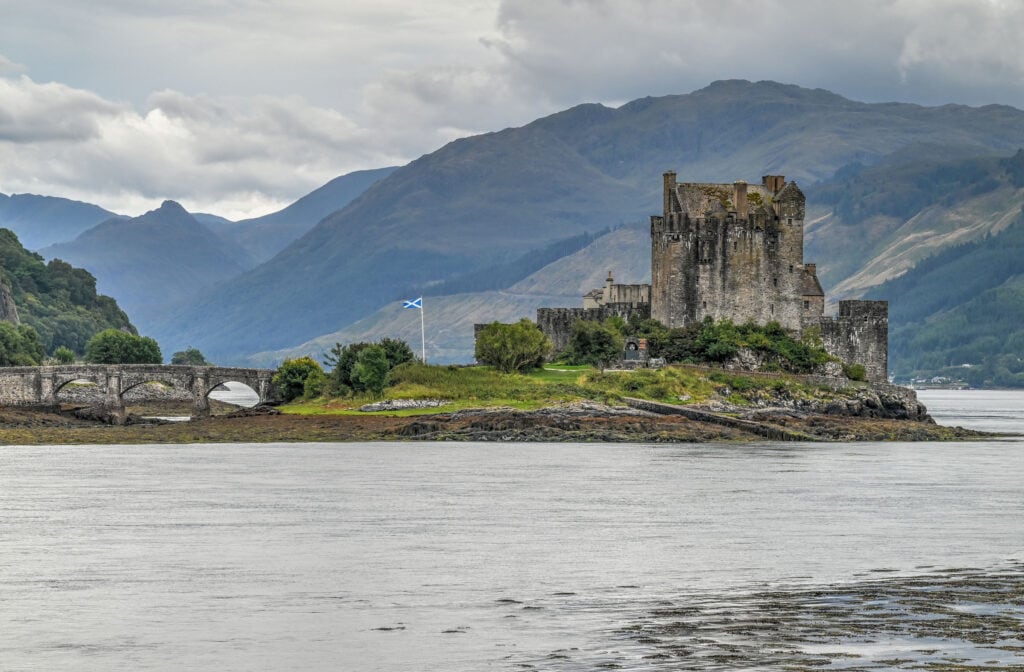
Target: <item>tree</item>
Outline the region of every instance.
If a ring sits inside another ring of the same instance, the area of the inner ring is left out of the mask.
[[[359,353],[372,344],[361,342],[345,345],[337,342],[332,348],[329,353],[324,356],[324,363],[333,368],[329,377],[329,386],[333,394],[341,394],[356,388],[352,378],[352,371]]]
[[[284,401],[291,401],[304,395],[306,387],[306,380],[312,376],[323,376],[323,370],[319,363],[307,356],[291,359],[285,359],[279,367],[272,380]]]
[[[387,375],[391,367],[388,360],[385,348],[380,345],[371,345],[360,352],[353,367],[352,376],[353,382],[376,396],[381,395],[385,386]]]
[[[209,366],[210,362],[205,357],[198,348],[190,347],[185,350],[176,352],[172,355],[171,364],[176,365],[205,366]]]
[[[93,336],[86,345],[86,360],[91,363],[112,364],[160,364],[163,360],[159,346],[155,340],[149,337],[140,337],[118,329],[106,329]]]
[[[75,353],[69,348],[65,346],[59,346],[53,353],[54,359],[61,364],[70,364],[74,362],[75,358]]]
[[[38,333],[31,326],[23,324],[17,325],[7,322],[0,322],[0,366],[34,366],[40,364],[45,354]]]
[[[377,343],[360,342],[346,345],[337,342],[323,358],[325,365],[333,367],[328,379],[327,389],[334,394],[341,394],[350,391],[360,392],[368,389],[363,382],[354,377],[354,369],[359,356],[365,349],[376,346],[383,349],[389,370],[398,365],[415,359],[415,355],[407,343],[399,339],[383,338]]]
[[[551,350],[551,343],[547,336],[533,322],[524,318],[519,323],[505,324],[494,322],[484,327],[477,337],[475,354],[477,361],[490,365],[505,373],[524,372],[540,367]]]
[[[569,343],[564,355],[565,362],[572,364],[589,364],[595,366],[601,366],[622,358],[624,340],[621,334],[614,328],[614,324],[603,324],[599,322],[591,321],[577,320],[573,325]]]

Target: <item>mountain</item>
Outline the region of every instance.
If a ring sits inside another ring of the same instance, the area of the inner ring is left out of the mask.
[[[395,171],[395,166],[380,169],[357,171],[336,178],[281,210],[261,217],[243,220],[233,224],[222,222],[210,227],[214,232],[243,249],[253,260],[252,266],[266,261],[310,229],[326,216],[341,209],[372,185]]]
[[[149,333],[149,324],[174,304],[242,272],[246,261],[241,254],[202,225],[181,206],[173,201],[165,201],[161,207],[132,219],[111,219],[83,233],[72,241],[50,246],[40,251],[45,257],[60,259],[87,268],[94,274],[101,289],[115,296],[144,332]]]
[[[1024,212],[1018,207],[1015,218],[1001,231],[944,250],[918,263],[914,268],[874,289],[872,294],[890,301],[890,334],[892,369],[902,379],[940,375],[967,381],[975,385],[1024,387],[1024,266],[1019,262],[1024,256]]]
[[[902,157],[871,167],[856,164],[842,169],[831,179],[807,188],[809,217],[805,235],[806,259],[819,261],[818,275],[834,299],[862,295],[864,291],[904,272],[941,249],[998,232],[1016,219],[1024,200],[1020,175],[1024,174],[1024,151],[1012,157],[986,156],[947,160]]]
[[[557,241],[619,225],[646,221],[647,216],[660,211],[661,171],[674,168],[683,180],[729,181],[782,173],[807,185],[830,178],[838,169],[856,162],[869,166],[906,147],[947,146],[953,154],[1011,153],[1024,144],[1024,112],[1004,106],[971,107],[859,103],[828,92],[769,82],[727,81],[684,95],[641,99],[614,109],[594,104],[581,105],[520,127],[458,140],[391,173],[264,264],[236,278],[156,325],[162,343],[193,344],[227,362],[259,350],[284,348],[346,327],[411,291],[429,293],[430,288],[500,265]]]
[[[117,215],[95,205],[61,198],[28,194],[0,195],[0,226],[13,231],[27,249],[36,250],[55,243],[71,240],[86,230]]]
[[[84,354],[85,344],[95,334],[107,328],[122,329],[137,333],[127,316],[112,297],[97,295],[95,278],[87,271],[58,260],[45,263],[41,255],[25,250],[12,230],[0,229],[0,276],[9,287],[21,322],[34,328],[38,333],[45,351],[51,353],[60,346],[65,346],[80,354]]]
[[[472,360],[474,345],[474,324],[496,321],[513,322],[525,317],[535,320],[537,307],[579,306],[584,292],[603,286],[608,272],[613,273],[616,282],[635,283],[648,282],[650,278],[650,241],[647,229],[633,226],[605,233],[575,252],[551,262],[505,289],[424,297],[424,328],[428,360],[437,363],[458,363]],[[418,353],[421,341],[419,314],[414,311],[402,308],[400,302],[393,302],[344,329],[320,336],[296,347],[254,354],[246,361],[253,366],[276,366],[285,358],[308,355],[319,358],[335,344],[378,340],[384,336],[406,340]]]

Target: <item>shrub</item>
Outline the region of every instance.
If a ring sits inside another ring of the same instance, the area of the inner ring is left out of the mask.
[[[623,351],[624,341],[614,322],[604,324],[593,321],[577,320],[573,325],[569,345],[559,358],[568,364],[601,366],[620,359]]]
[[[65,346],[60,346],[53,352],[53,356],[56,361],[61,364],[72,364],[75,360],[75,353],[69,348]]]
[[[520,322],[512,324],[492,323],[482,329],[476,341],[475,357],[479,362],[490,365],[505,373],[523,373],[541,366],[551,350],[550,340],[533,322],[524,318]]]
[[[312,375],[324,375],[320,364],[308,356],[284,360],[271,380],[276,386],[280,395],[284,401],[291,401],[301,396],[305,393],[307,379]]]
[[[210,362],[205,357],[197,348],[190,347],[185,350],[176,352],[172,356],[171,363],[173,365],[209,366]]]
[[[362,351],[371,347],[379,347],[383,350],[389,371],[397,366],[414,360],[415,355],[407,343],[399,339],[385,338],[376,343],[362,342],[345,345],[337,342],[323,358],[324,364],[332,368],[324,389],[332,395],[339,395],[352,391],[363,391],[367,389],[362,381],[354,377],[355,366]]]
[[[359,353],[352,370],[352,377],[353,383],[376,396],[381,395],[385,386],[387,375],[391,367],[388,360],[385,348],[380,345],[370,345]]]
[[[93,336],[86,345],[86,360],[91,363],[110,364],[160,364],[163,360],[159,346],[155,340],[149,337],[142,337],[117,329],[106,329]]]
[[[843,365],[843,374],[849,379],[855,381],[862,381],[866,380],[866,368],[861,364],[856,363],[848,365]]]

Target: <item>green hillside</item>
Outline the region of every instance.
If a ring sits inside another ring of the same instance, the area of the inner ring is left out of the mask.
[[[36,329],[47,354],[64,345],[79,354],[84,354],[85,344],[91,336],[107,328],[124,329],[136,333],[126,314],[120,309],[114,299],[97,294],[95,278],[87,271],[58,260],[45,263],[41,256],[25,249],[13,232],[7,229],[0,229],[0,273],[11,288],[20,319],[24,323]]]
[[[1014,223],[1001,232],[973,242],[951,248],[925,260],[904,275],[880,286],[871,295],[890,300],[890,369],[902,379],[944,376],[978,385],[1024,387],[1024,268],[1020,261],[1024,256],[1024,215],[1020,215]]]

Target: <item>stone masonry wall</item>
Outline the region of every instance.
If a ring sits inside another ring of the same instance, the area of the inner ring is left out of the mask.
[[[888,303],[884,301],[849,300],[839,302],[839,316],[822,318],[821,323],[822,340],[826,351],[842,360],[845,364],[859,364],[864,365],[868,381],[883,383],[887,381],[888,325]]]
[[[572,325],[576,320],[603,321],[609,317],[616,316],[628,321],[630,318],[645,319],[650,318],[650,304],[613,303],[596,308],[539,308],[537,312],[537,323],[540,328],[552,341],[555,353],[562,351],[568,346],[572,332]]]

